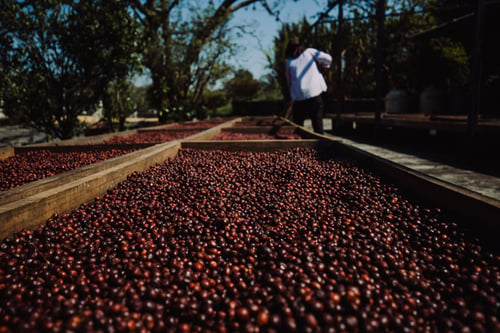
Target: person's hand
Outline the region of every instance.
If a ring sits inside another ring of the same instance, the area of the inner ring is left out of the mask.
[[[320,73],[324,75],[328,73],[328,70],[331,68],[328,66],[322,65],[321,63],[317,62],[317,66]]]

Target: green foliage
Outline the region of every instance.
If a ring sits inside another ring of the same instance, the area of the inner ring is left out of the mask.
[[[218,108],[217,109],[214,116],[217,117],[223,117],[230,116],[232,113],[232,103],[229,103],[225,105]]]
[[[260,79],[260,88],[258,93],[255,99],[262,101],[275,101],[282,100],[283,98],[281,93],[281,89],[279,83],[276,78],[276,77],[271,74],[268,74]]]
[[[415,1],[412,3],[407,3],[407,7],[403,8],[397,8],[398,15],[390,16],[391,13],[396,10],[389,11],[385,21],[385,38],[384,42],[385,50],[385,59],[384,70],[387,81],[387,90],[396,89],[401,89],[413,93],[417,93],[418,89],[418,76],[418,70],[416,64],[417,59],[415,55],[418,53],[418,47],[415,43],[414,35],[429,26],[431,18],[423,14],[421,10],[425,10],[424,5]]]
[[[87,110],[92,110],[99,100],[104,89],[111,80],[128,74],[137,64],[135,39],[129,37],[134,35],[135,28],[126,6],[119,1],[68,2],[53,1],[9,1],[6,12],[2,11],[2,21],[8,24],[1,26],[0,63],[4,75],[2,92],[5,112],[12,118],[43,129],[47,134],[64,139],[69,138],[76,134],[78,123],[77,116]]]
[[[134,86],[128,79],[117,79],[109,84],[103,95],[104,120],[109,124],[110,128],[113,128],[114,121],[117,120],[118,124],[118,130],[122,132],[125,128],[125,122],[126,118],[136,111],[138,111],[145,102],[145,90]]]
[[[226,90],[216,90],[210,91],[210,90],[205,92],[204,97],[204,103],[212,116],[216,116],[217,114],[217,110],[222,107],[228,104],[228,97],[226,92],[224,91]]]
[[[428,74],[432,79],[432,83],[439,87],[444,88],[447,92],[463,86],[469,81],[470,75],[469,64],[469,57],[465,51],[464,47],[459,42],[446,38],[434,38],[429,41],[429,46],[432,57],[432,61],[425,65],[429,67]]]
[[[260,88],[260,82],[254,79],[252,73],[247,70],[240,69],[235,73],[234,77],[225,84],[225,88],[228,93],[230,97],[233,101],[248,101],[255,97],[258,93]]]

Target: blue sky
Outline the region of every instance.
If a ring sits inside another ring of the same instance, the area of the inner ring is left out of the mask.
[[[264,51],[268,52],[272,51],[273,44],[273,40],[281,26],[282,23],[295,23],[301,20],[305,16],[310,23],[316,22],[317,14],[325,9],[326,5],[326,1],[312,0],[303,0],[295,1],[289,0],[280,8],[279,23],[275,18],[271,16],[260,6],[256,6],[255,10],[250,9],[238,11],[235,15],[233,21],[236,24],[247,24],[254,28],[248,28],[254,31],[255,36],[249,35],[243,37],[238,43],[242,48],[234,62],[235,66],[251,71],[256,79],[258,79],[269,72],[266,68],[267,62],[264,55]],[[330,14],[336,14],[335,8]]]

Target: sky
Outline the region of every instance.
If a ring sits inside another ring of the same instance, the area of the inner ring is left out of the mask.
[[[282,23],[297,23],[305,16],[309,23],[313,23],[317,20],[318,14],[324,10],[326,6],[326,1],[310,0],[300,0],[296,2],[288,0],[285,6],[280,7],[279,22],[260,6],[256,6],[255,10],[251,9],[242,9],[235,13],[233,21],[236,24],[247,24],[251,27],[249,30],[254,31],[254,35],[247,35],[242,37],[238,44],[242,49],[232,63],[238,68],[247,69],[258,79],[262,76],[270,72],[266,69],[267,63],[264,53],[272,51],[274,38],[277,34],[280,28]],[[335,9],[330,13],[335,15]]]

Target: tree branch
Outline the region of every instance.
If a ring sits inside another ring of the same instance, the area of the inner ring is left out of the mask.
[[[254,3],[260,2],[263,0],[246,0],[242,2],[238,4],[237,4],[230,8],[230,12],[234,12],[240,9],[250,5]],[[231,2],[233,3],[237,1],[225,1],[227,2]]]
[[[140,0],[132,0],[132,2],[136,10],[139,10],[143,15],[147,17],[152,17],[150,16],[154,15],[154,11],[149,10],[149,8],[146,8],[146,6],[142,4]],[[142,19],[141,20],[142,22]]]
[[[178,5],[179,5],[179,0],[174,0],[171,4],[168,9],[168,10],[169,15],[171,11]]]

